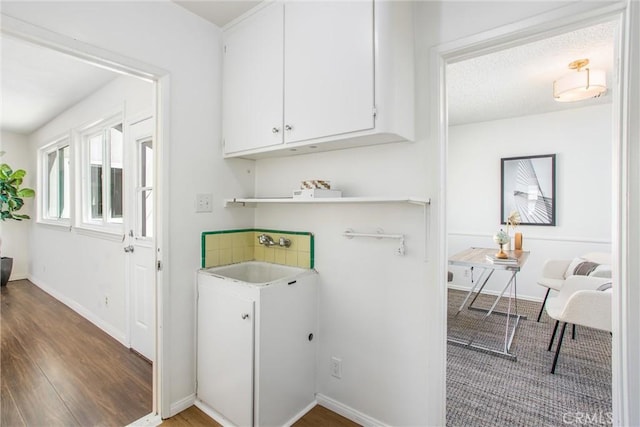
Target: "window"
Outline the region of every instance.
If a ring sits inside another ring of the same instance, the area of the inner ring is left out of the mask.
[[[124,143],[122,117],[118,115],[110,120],[104,121],[81,132],[80,137],[83,176],[82,183],[81,200],[82,220],[83,224],[93,227],[101,227],[113,231],[120,232],[122,228],[123,212],[123,155]]]
[[[40,150],[40,158],[42,170],[41,179],[41,189],[40,193],[41,201],[40,219],[46,222],[59,222],[65,225],[69,223],[71,207],[71,161],[69,139],[70,138],[66,137],[46,146]]]
[[[153,146],[151,138],[138,141],[139,150],[138,155],[140,164],[137,190],[138,206],[138,230],[140,237],[144,238],[153,237],[153,195],[152,191],[153,179]]]

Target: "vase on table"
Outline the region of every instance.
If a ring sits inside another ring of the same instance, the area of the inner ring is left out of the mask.
[[[520,251],[518,250],[522,250],[523,241],[523,237],[522,233],[518,232],[516,232],[514,236],[514,249]]]

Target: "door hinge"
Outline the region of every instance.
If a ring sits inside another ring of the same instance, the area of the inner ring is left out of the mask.
[[[161,271],[162,269],[162,265],[160,260],[158,260],[157,263],[157,271]]]
[[[376,118],[377,114],[377,109],[374,105],[373,110],[373,117]]]

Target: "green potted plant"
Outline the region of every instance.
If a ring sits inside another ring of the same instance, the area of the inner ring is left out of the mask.
[[[26,171],[22,169],[14,170],[5,162],[0,165],[0,218],[2,221],[11,220],[21,221],[25,219],[30,219],[29,215],[16,213],[24,206],[24,199],[34,197],[36,192],[30,188],[21,188]],[[10,277],[13,263],[13,259],[9,257],[1,257],[1,285],[5,286]],[[1,156],[5,152],[0,152]]]

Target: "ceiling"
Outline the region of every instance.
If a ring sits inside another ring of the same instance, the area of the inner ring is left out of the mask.
[[[606,69],[610,87],[613,65],[614,23],[605,23],[448,65],[447,70],[447,88],[450,124],[454,125],[536,114],[609,102],[612,98],[609,93],[597,99],[568,103],[556,103],[552,97],[552,80],[572,71],[567,68],[568,63],[578,58],[590,58],[592,68]],[[23,134],[31,133],[71,106],[117,77],[116,73],[90,65],[75,58],[18,40],[2,37],[1,88],[3,106],[0,125],[1,129]],[[259,1],[194,1],[174,0],[174,2],[218,26],[222,27],[256,5]]]
[[[2,110],[0,125],[2,130],[23,134],[31,133],[64,111],[118,76],[117,74],[83,62],[73,57],[20,40],[3,36],[0,38],[1,56],[0,70]]]
[[[453,125],[477,122],[549,112],[611,102],[610,91],[598,98],[570,103],[560,103],[553,99],[553,81],[562,76],[576,71],[568,70],[568,64],[577,59],[588,58],[592,69],[605,69],[607,77],[607,86],[611,88],[613,72],[615,22],[608,22],[533,42],[464,61],[448,65],[447,70],[447,90],[449,109],[449,123]]]
[[[260,3],[262,1],[236,0],[235,1],[229,0],[172,0],[173,2],[199,16],[213,23],[219,27],[222,27]]]

